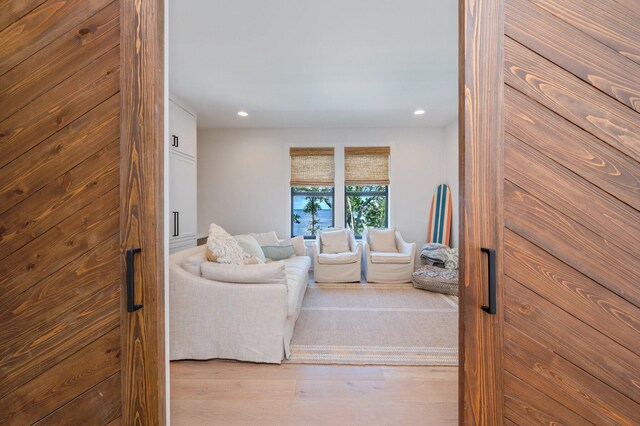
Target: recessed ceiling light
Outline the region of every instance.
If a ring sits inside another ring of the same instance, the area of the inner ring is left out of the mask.
[[[242,117],[247,117],[248,115],[249,114],[245,111],[239,111],[237,114]]]
[[[416,115],[423,115],[425,112],[425,110],[423,109],[418,109],[413,113]]]

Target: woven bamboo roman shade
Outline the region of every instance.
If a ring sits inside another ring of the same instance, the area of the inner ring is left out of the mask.
[[[389,170],[389,165],[390,147],[345,147],[345,185],[387,185],[390,183]]]
[[[291,186],[334,186],[335,181],[334,148],[290,148],[291,166]]]

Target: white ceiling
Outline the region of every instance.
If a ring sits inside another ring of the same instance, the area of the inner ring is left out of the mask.
[[[198,112],[198,127],[418,127],[447,124],[455,119],[457,112],[457,0],[171,0],[169,12],[169,56],[170,92],[183,100]],[[424,108],[427,114],[415,117],[413,110]],[[249,117],[237,117],[238,110],[247,110]]]

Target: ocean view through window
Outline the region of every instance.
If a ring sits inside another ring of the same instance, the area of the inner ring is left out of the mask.
[[[334,215],[334,187],[291,187],[291,236],[303,236],[310,239],[314,238],[319,230],[334,227],[335,216]]]
[[[347,185],[345,188],[345,217],[347,227],[354,230],[354,234],[359,237],[367,226],[370,227],[382,228],[388,226],[388,185]]]

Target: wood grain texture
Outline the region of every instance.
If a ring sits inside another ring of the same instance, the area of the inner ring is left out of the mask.
[[[592,230],[612,244],[636,257],[636,263],[640,263],[640,249],[637,245],[637,235],[640,235],[640,212],[613,197],[606,192],[597,188],[514,137],[508,134],[505,137],[505,178],[546,204]]]
[[[505,322],[504,366],[507,371],[557,401],[564,406],[593,423],[605,425],[633,425],[640,423],[640,409],[636,403],[569,362],[541,344],[509,324]]]
[[[636,306],[640,306],[640,288],[636,285],[640,280],[640,270],[636,267],[637,259],[624,250],[610,243],[586,227],[542,202],[525,191],[509,182],[505,182],[504,188],[505,196],[505,223],[507,227],[542,248],[556,257],[599,283]]]
[[[640,80],[633,77],[640,74],[640,65],[630,60],[555,16],[536,6],[528,0],[505,0],[505,34],[562,68],[577,76],[589,84],[636,111],[640,113]],[[612,25],[611,30],[618,32],[617,27]]]
[[[121,321],[123,356],[123,424],[162,424],[166,422],[165,396],[164,257],[164,154],[165,140],[164,117],[164,0],[140,0],[136,2],[122,2],[121,9],[121,199],[120,224],[121,246],[122,252],[133,247],[141,247],[136,268],[135,279],[140,292],[137,302],[144,306],[133,313],[126,313],[126,302],[123,297]]]
[[[119,87],[119,48],[115,47],[97,60],[79,71],[29,104],[29,108],[23,108],[17,113],[0,123],[0,147],[4,154],[0,159],[0,168],[4,166],[29,150],[46,138],[58,131],[110,97],[118,93]]]
[[[77,395],[77,389],[88,390],[96,383],[101,382],[118,371],[120,367],[120,337],[118,329],[116,328],[47,371],[34,380],[5,396],[0,400],[1,421],[16,424],[33,423],[41,419]]]
[[[0,77],[0,122],[26,105],[33,100],[97,58],[119,44],[119,3],[116,1],[40,50]]]
[[[0,0],[0,146],[4,154],[0,157],[0,294],[0,404],[0,423],[5,424],[105,424],[120,417],[121,396],[120,379],[121,362],[120,307],[121,301],[119,171],[120,6],[117,0]]]
[[[68,215],[74,213],[100,197],[104,193],[119,185],[119,142],[116,140],[81,163],[77,166],[55,179],[37,191],[18,206],[0,214],[0,259],[15,251],[60,222]]]
[[[631,157],[636,162],[640,161],[640,124],[637,113],[599,90],[526,48],[512,39],[505,37],[505,56],[504,67],[506,83],[604,142]]]
[[[611,149],[599,139],[556,114],[514,89],[506,86],[505,91],[505,126],[506,132],[516,137],[583,178],[631,206],[636,210],[640,209],[640,172],[637,162],[628,156],[616,150]]]
[[[513,232],[506,229],[505,234],[505,274],[520,282],[526,282],[529,288],[565,311],[624,346],[636,354],[640,356],[640,312],[638,308],[599,284]]]
[[[527,288],[529,280],[519,283],[508,277],[505,289],[505,321],[546,347],[552,348],[555,353],[634,401],[640,412],[640,391],[640,357],[603,334],[595,330],[589,325],[574,317]],[[575,334],[581,337],[574,340]]]
[[[104,102],[27,152],[16,161],[13,161],[0,169],[0,212],[4,213],[18,203],[24,200],[43,187],[52,180],[60,176],[81,162],[111,143],[118,140],[119,134],[119,96],[113,96]]]
[[[459,95],[460,133],[460,293],[460,395],[459,416],[461,424],[490,425],[502,418],[501,387],[500,316],[488,316],[479,308],[487,298],[486,261],[480,247],[494,248],[501,254],[502,229],[501,196],[499,185],[502,180],[503,98],[503,0],[465,0],[460,2],[460,91]],[[502,258],[498,257],[497,268],[501,269]]]
[[[76,25],[105,7],[113,0],[48,0],[22,18],[0,32],[0,76],[71,29]]]
[[[121,378],[119,372],[106,379],[41,420],[35,424],[39,426],[51,426],[55,425],[64,426],[71,424],[98,424],[102,425],[109,424],[119,418],[121,413],[121,401],[120,397],[121,389]]]
[[[509,372],[505,372],[503,377],[505,393],[504,399],[505,407],[505,415],[508,419],[512,419],[512,424],[523,426],[547,424],[545,425],[588,425],[593,424],[543,393],[532,387]]]
[[[207,424],[250,425],[266,424],[289,425],[332,425],[336,424],[387,425],[391,424],[412,425],[424,424],[457,425],[457,367],[398,367],[282,364],[278,365],[217,361],[183,361],[171,363],[171,423],[175,425]]]
[[[622,5],[611,0],[600,1],[596,0],[582,0],[579,7],[575,7],[575,3],[570,0],[531,0],[534,4],[558,17],[568,24],[578,29],[629,59],[640,64],[640,37],[637,32],[640,27],[640,13],[631,13]]]

